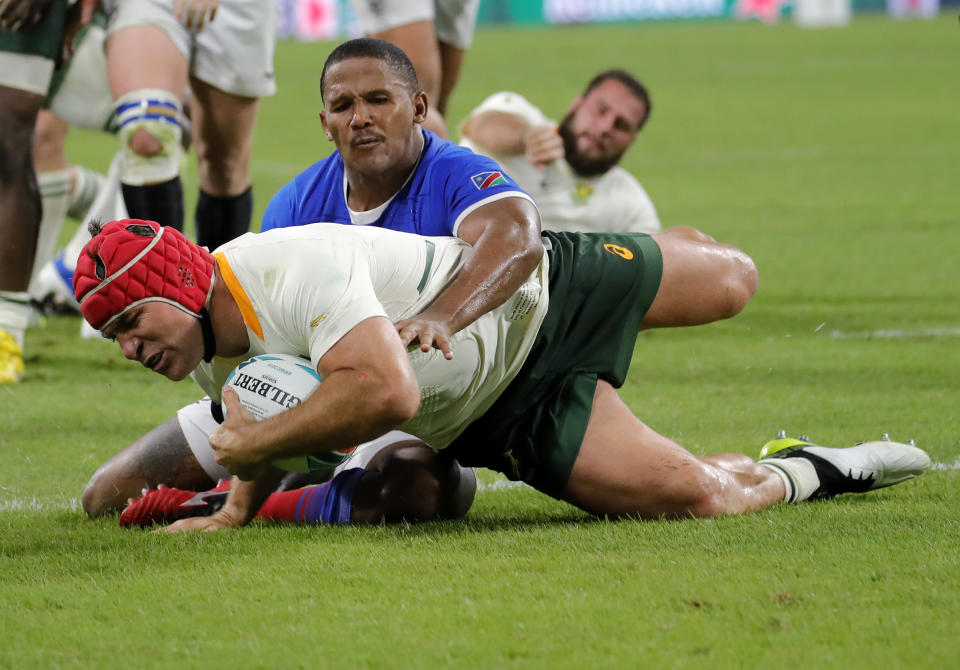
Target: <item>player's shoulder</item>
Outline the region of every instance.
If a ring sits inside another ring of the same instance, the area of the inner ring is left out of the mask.
[[[469,117],[476,116],[485,112],[497,112],[521,117],[531,124],[549,123],[549,120],[540,109],[521,94],[511,91],[500,91],[489,96],[470,112]]]
[[[261,228],[262,231],[284,227],[301,225],[305,223],[319,220],[316,215],[321,212],[329,212],[331,207],[330,198],[339,198],[342,192],[343,172],[342,160],[338,154],[334,153],[304,169],[274,194],[266,208]]]
[[[464,172],[469,172],[476,169],[500,169],[499,164],[492,158],[478,154],[468,148],[438,137],[429,131],[424,131],[427,142],[424,155],[427,171],[440,176]]]
[[[291,183],[295,184],[302,190],[315,189],[322,185],[327,187],[333,180],[340,187],[343,175],[343,162],[339,152],[334,152],[314,163],[295,176]]]

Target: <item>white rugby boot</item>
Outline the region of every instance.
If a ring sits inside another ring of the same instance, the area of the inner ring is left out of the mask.
[[[931,461],[927,453],[910,443],[893,442],[885,433],[881,441],[867,442],[852,447],[840,448],[817,446],[805,439],[785,438],[782,434],[762,447],[760,464],[778,471],[788,482],[788,502],[829,498],[842,493],[860,493],[894,485],[918,476],[930,469]]]

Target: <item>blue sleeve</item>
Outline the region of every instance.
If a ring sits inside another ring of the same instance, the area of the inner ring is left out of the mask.
[[[288,227],[294,225],[297,199],[295,180],[288,183],[275,194],[268,204],[261,223],[261,232],[277,228]]]
[[[442,168],[439,172],[444,175],[442,191],[442,196],[449,213],[450,234],[455,234],[457,226],[466,213],[490,200],[511,195],[530,198],[525,192],[493,159],[475,154],[464,148],[462,151],[451,151],[441,162]]]

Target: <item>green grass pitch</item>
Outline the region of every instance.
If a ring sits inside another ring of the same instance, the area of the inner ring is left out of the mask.
[[[749,252],[760,267],[761,289],[743,314],[729,321],[695,329],[645,333],[640,337],[624,399],[649,424],[700,454],[737,450],[752,454],[780,428],[842,446],[886,432],[927,449],[939,467],[918,480],[876,493],[809,505],[779,506],[748,517],[672,523],[602,521],[486,473],[470,517],[460,523],[340,528],[255,525],[239,532],[170,537],[120,529],[114,519],[87,521],[76,500],[98,464],[199,394],[190,382],[174,384],[122,359],[116,345],[79,340],[77,318],[54,317],[28,334],[27,378],[18,386],[0,386],[0,668],[812,668],[949,668],[957,665],[960,610],[960,401],[960,237],[957,195],[960,28],[951,14],[933,22],[895,22],[880,16],[858,16],[849,29],[818,30],[711,22],[481,31],[451,105],[454,125],[481,98],[496,90],[516,89],[558,117],[591,74],[612,65],[629,67],[647,81],[654,99],[653,117],[625,162],[650,192],[666,225],[694,225]],[[273,191],[330,149],[317,121],[319,69],[332,44],[282,43],[276,55],[279,95],[263,102],[252,169],[258,217]],[[72,160],[105,169],[115,146],[112,139],[74,132],[68,144]],[[185,183],[191,209],[197,173],[189,166]]]

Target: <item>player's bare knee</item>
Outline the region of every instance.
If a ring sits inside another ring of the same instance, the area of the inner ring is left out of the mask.
[[[127,498],[132,497],[120,484],[117,479],[117,473],[108,463],[97,470],[86,485],[81,498],[81,505],[88,517],[95,518],[120,511],[126,503]]]
[[[35,164],[41,164],[63,154],[63,147],[69,128],[68,124],[49,112],[40,111],[34,128],[33,149],[33,157]]]
[[[88,482],[83,492],[81,499],[82,508],[89,518],[96,518],[105,515],[109,506],[109,501],[104,498],[102,489],[96,475]]]
[[[129,149],[138,155],[144,157],[151,157],[156,155],[163,151],[163,143],[147,130],[143,128],[138,128],[132,133],[127,142]]]
[[[183,150],[181,145],[182,131],[181,125],[182,107],[178,97],[161,89],[138,89],[121,96],[115,103],[115,110],[124,157],[121,180],[125,184],[133,186],[166,182],[176,177],[179,171],[179,162]]]
[[[203,189],[209,193],[223,197],[239,194],[245,190],[250,183],[249,176],[248,162],[240,156],[202,156],[198,154],[198,172]]]
[[[656,236],[670,236],[684,239],[688,241],[698,243],[717,244],[716,239],[702,231],[691,226],[675,226],[665,230]]]
[[[722,318],[728,318],[734,316],[743,310],[755,293],[758,285],[758,274],[756,266],[748,255],[740,251],[731,248],[728,257],[727,267],[717,287],[722,291],[723,311]]]
[[[711,518],[729,513],[726,488],[731,484],[716,468],[701,461],[694,470],[685,472],[671,493],[661,501],[660,511],[665,517],[674,519]]]

